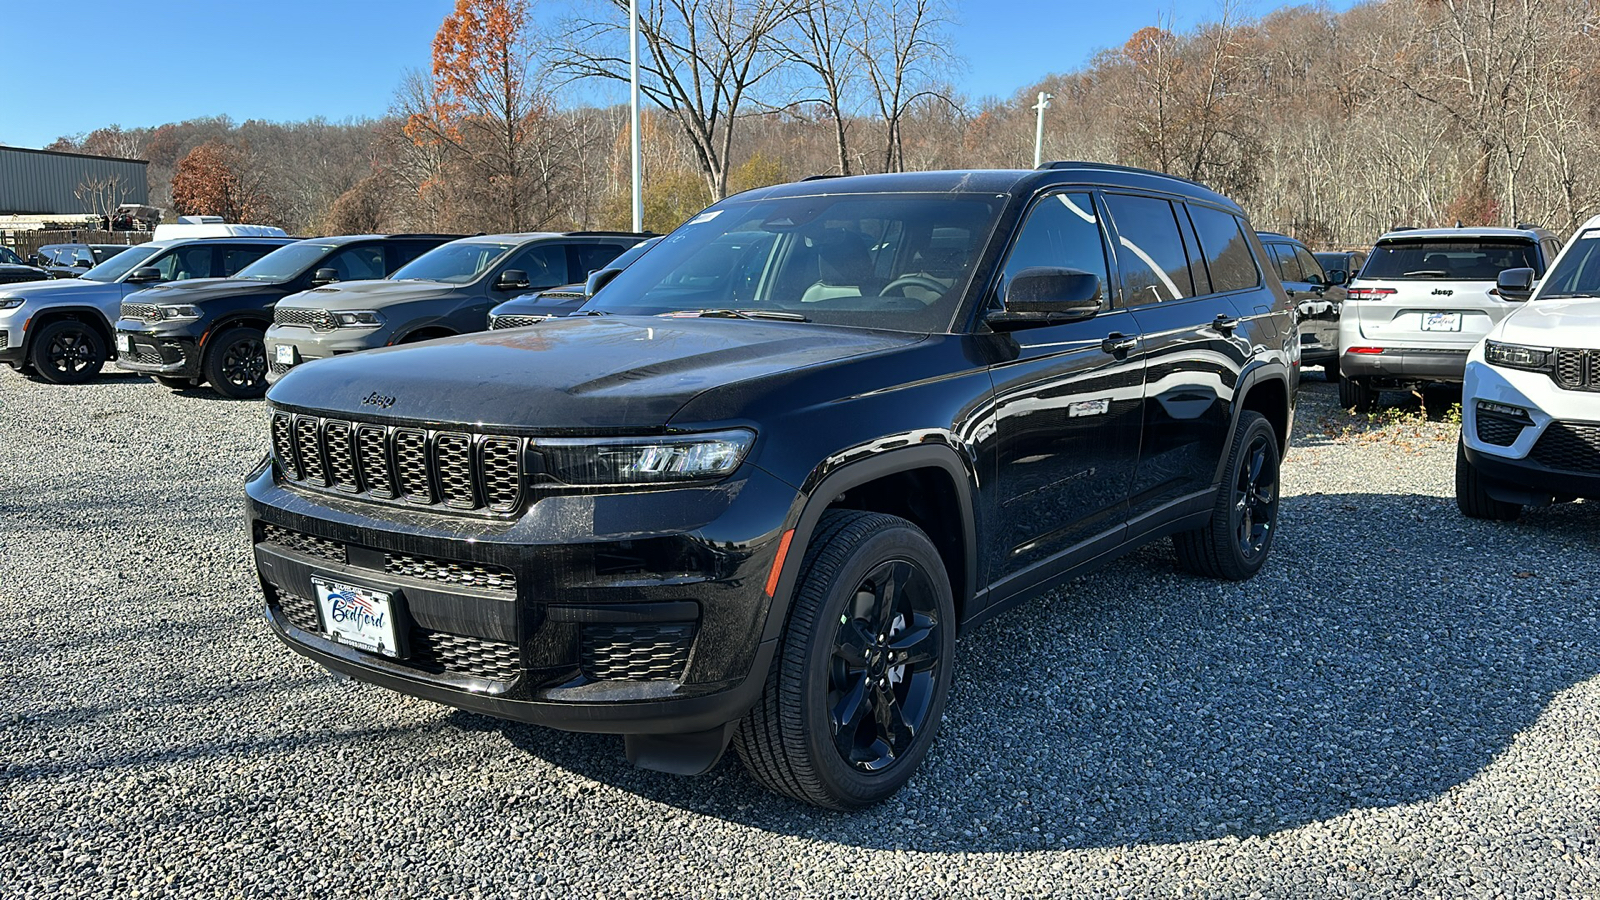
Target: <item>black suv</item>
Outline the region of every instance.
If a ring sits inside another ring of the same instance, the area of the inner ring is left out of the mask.
[[[1196,183],[1134,169],[1060,162],[1035,171],[972,171],[858,176],[769,187],[734,196],[691,219],[604,287],[579,316],[338,358],[291,371],[269,391],[271,455],[247,479],[254,552],[272,629],[297,652],[363,680],[482,713],[570,730],[621,734],[632,763],[677,774],[707,771],[732,742],[753,777],[774,790],[829,808],[856,808],[886,797],[910,777],[934,738],[949,690],[957,634],[1142,544],[1171,535],[1180,567],[1210,576],[1245,580],[1264,564],[1278,523],[1278,463],[1291,427],[1298,346],[1287,297],[1239,207]]]
[[[1339,378],[1339,319],[1346,297],[1347,272],[1330,273],[1324,270],[1319,259],[1300,241],[1279,233],[1258,232],[1269,258],[1274,261],[1287,295],[1294,303],[1301,343],[1302,365],[1321,366],[1328,382],[1337,382]]]
[[[263,333],[272,323],[274,305],[283,297],[331,282],[382,279],[427,251],[458,237],[454,235],[407,234],[338,236],[297,241],[265,255],[230,278],[200,278],[150,288],[124,298],[115,327],[119,368],[153,376],[170,387],[181,388],[208,382],[219,393],[232,398],[260,397],[266,390],[267,360]]]

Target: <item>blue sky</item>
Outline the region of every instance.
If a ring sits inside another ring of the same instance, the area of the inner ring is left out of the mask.
[[[135,127],[224,113],[235,119],[300,120],[319,116],[333,121],[383,115],[405,70],[429,65],[431,37],[454,3],[446,0],[72,0],[70,16],[40,15],[43,31],[12,32],[6,44],[0,120],[0,144],[38,148],[57,137],[112,124]],[[1075,69],[1100,49],[1122,43],[1133,31],[1170,14],[1181,27],[1214,18],[1220,6],[1213,0],[1137,0],[1087,3],[1040,0],[952,0],[960,21],[953,48],[967,61],[957,85],[972,98],[1006,97],[1044,74]],[[574,4],[598,4],[601,0],[532,0],[537,15],[555,22]],[[1287,4],[1262,0],[1246,10],[1258,14]],[[607,85],[585,96],[622,98],[624,94]],[[18,13],[23,0],[0,0],[0,12]],[[1334,0],[1335,8],[1349,7],[1351,0]],[[107,70],[97,72],[96,56]]]

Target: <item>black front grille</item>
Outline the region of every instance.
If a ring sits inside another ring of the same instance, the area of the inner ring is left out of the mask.
[[[1595,392],[1600,392],[1600,351],[1576,349],[1557,349],[1554,377],[1557,384],[1564,389]]]
[[[591,625],[583,627],[580,648],[580,669],[586,677],[595,680],[621,680],[638,681],[680,679],[687,665],[694,634],[694,625],[689,623],[634,625]]]
[[[155,304],[145,303],[131,303],[125,302],[121,304],[120,314],[121,318],[148,321],[155,321],[161,318],[159,306]]]
[[[48,279],[50,277],[43,273],[27,273],[12,272],[8,273],[0,273],[0,284],[22,283]]]
[[[337,541],[305,534],[271,524],[262,524],[261,541],[273,544],[298,553],[318,557],[343,564],[347,558],[345,546]]]
[[[8,332],[0,331],[0,349],[8,348],[9,336]]]
[[[1476,428],[1478,440],[1497,446],[1509,446],[1514,443],[1527,423],[1510,418],[1480,411],[1476,415]]]
[[[333,319],[329,312],[324,310],[295,307],[287,307],[279,305],[274,310],[274,324],[311,328],[320,331],[328,331],[333,329]]]
[[[471,563],[462,563],[398,553],[385,553],[385,570],[387,574],[439,582],[515,592],[516,588],[516,578],[511,571],[502,567]]]
[[[394,427],[278,412],[273,415],[271,426],[272,448],[285,478],[290,482],[370,499],[488,514],[513,514],[522,503],[524,440],[513,437]]]
[[[314,600],[279,590],[273,590],[271,594],[284,618],[296,627],[306,631],[321,632],[320,618]]]
[[[135,343],[131,352],[122,354],[120,358],[136,363],[155,366],[165,365],[166,361],[159,351],[148,345]]]
[[[1563,422],[1553,422],[1536,443],[1530,455],[1534,461],[1551,469],[1584,474],[1600,474],[1600,424]]]
[[[494,330],[525,327],[543,322],[550,317],[538,315],[528,315],[509,314],[491,317],[490,328]]]

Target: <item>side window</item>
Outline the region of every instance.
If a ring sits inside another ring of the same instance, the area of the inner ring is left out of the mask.
[[[1014,243],[1001,274],[1000,286],[1002,294],[1013,278],[1024,269],[1035,267],[1071,268],[1094,274],[1100,279],[1102,304],[1109,303],[1109,279],[1104,240],[1091,193],[1054,193],[1045,197],[1033,208]]]
[[[339,281],[349,281],[379,279],[384,278],[387,273],[384,266],[384,252],[381,244],[369,244],[345,248],[337,252],[314,268],[334,268]]]
[[[230,277],[246,266],[247,266],[277,247],[268,245],[251,245],[247,246],[231,246],[219,248],[222,252],[223,260],[222,273],[223,277]]]
[[[1293,247],[1294,255],[1299,264],[1299,268],[1304,276],[1303,281],[1314,284],[1327,284],[1326,274],[1317,261],[1306,249],[1297,246]]]
[[[1106,194],[1106,204],[1119,236],[1116,251],[1123,284],[1124,303],[1131,306],[1176,300],[1193,296],[1194,292],[1187,256],[1171,203],[1163,199],[1134,195]]]
[[[388,260],[386,274],[391,274],[437,245],[413,241],[389,241],[385,246]]]
[[[1285,244],[1276,243],[1266,245],[1268,250],[1274,255],[1280,275],[1281,280],[1285,282],[1303,282],[1304,280],[1292,246]]]
[[[1175,204],[1179,226],[1189,264],[1189,268],[1197,296],[1213,293],[1209,276],[1203,261],[1195,231],[1184,204]]]
[[[206,246],[197,247],[179,247],[150,265],[158,269],[163,280],[171,281],[210,277],[212,273],[212,247]]]
[[[545,289],[571,283],[567,271],[565,246],[548,242],[532,245],[513,255],[509,262],[500,267],[500,271],[515,269],[526,271],[530,289]]]
[[[1253,288],[1260,284],[1260,276],[1249,245],[1238,219],[1233,215],[1210,207],[1190,206],[1189,211],[1195,227],[1213,291],[1219,293]]]
[[[570,247],[569,267],[574,283],[587,278],[590,273],[604,268],[624,252],[626,248],[613,244],[578,244]]]

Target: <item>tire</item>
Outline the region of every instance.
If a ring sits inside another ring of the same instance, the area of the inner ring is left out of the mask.
[[[805,556],[786,625],[761,698],[737,728],[733,745],[750,776],[771,790],[817,806],[839,810],[861,809],[891,796],[914,774],[934,739],[946,703],[952,673],[956,626],[952,593],[944,565],[928,537],[908,520],[883,514],[838,510],[824,513]]]
[[[1323,370],[1326,380],[1331,383],[1338,383],[1340,380],[1340,365],[1338,359],[1336,358],[1323,365]]]
[[[1241,412],[1229,454],[1224,481],[1207,526],[1172,536],[1178,565],[1190,573],[1226,580],[1243,581],[1257,574],[1269,554],[1278,523],[1280,454],[1276,435],[1266,417],[1249,410]]]
[[[205,378],[218,393],[233,399],[250,399],[264,396],[268,385],[265,379],[267,368],[263,329],[246,326],[238,326],[224,331],[209,347],[202,365]]]
[[[75,384],[84,382],[99,374],[107,358],[107,348],[104,340],[94,328],[80,321],[67,319],[47,324],[34,335],[27,354],[29,367],[37,379],[54,384]]]
[[[1370,387],[1364,380],[1341,377],[1339,381],[1339,397],[1341,405],[1352,412],[1363,414],[1371,412],[1377,407],[1379,392]]]
[[[154,379],[162,385],[175,390],[182,390],[187,389],[193,386],[193,382],[190,378],[182,376],[154,375]]]
[[[1512,521],[1520,517],[1523,507],[1519,504],[1497,500],[1485,490],[1484,480],[1466,456],[1463,442],[1458,440],[1455,475],[1456,497],[1457,506],[1461,513],[1469,518],[1496,521]]]

